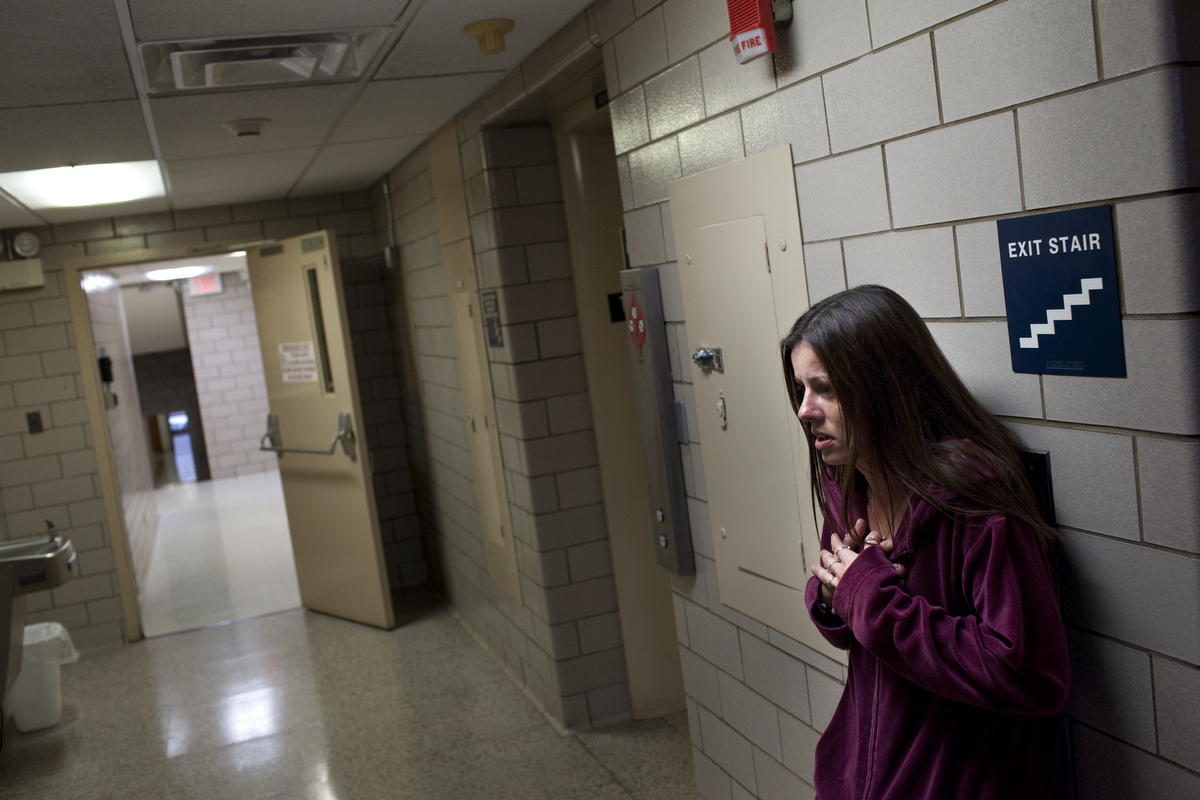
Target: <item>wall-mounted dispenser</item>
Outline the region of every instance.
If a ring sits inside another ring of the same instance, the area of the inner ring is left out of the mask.
[[[100,350],[101,354],[97,359],[98,369],[102,386],[102,394],[105,409],[112,409],[118,406],[118,395],[110,389],[114,380],[112,358],[106,354],[103,346]]]
[[[684,576],[696,574],[680,449],[680,441],[657,268],[649,267],[621,271],[623,300],[639,422],[641,428],[657,559],[658,564],[675,574]]]

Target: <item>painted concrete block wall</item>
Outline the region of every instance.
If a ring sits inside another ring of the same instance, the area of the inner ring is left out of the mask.
[[[1200,520],[1195,509],[1200,487],[1199,273],[1197,269],[1196,142],[1200,140],[1195,68],[1180,64],[1195,57],[1198,19],[1186,2],[1118,0],[920,0],[795,0],[795,24],[780,33],[779,53],[741,67],[732,58],[723,2],[600,0],[588,12],[603,45],[632,263],[661,268],[678,398],[693,404],[667,192],[668,181],[782,144],[792,145],[810,291],[814,300],[860,282],[883,282],[912,301],[972,390],[1013,425],[1027,445],[1052,451],[1057,509],[1065,540],[1063,612],[1069,626],[1076,685],[1069,708],[1080,798],[1200,796],[1200,761],[1188,746],[1200,737]],[[705,799],[811,797],[814,744],[834,711],[845,678],[841,667],[720,603],[705,503],[703,443],[683,448],[699,575],[673,583],[698,787]],[[1105,203],[1114,204],[1129,380],[1014,375],[1009,366],[995,219],[1027,213]]]
[[[222,291],[217,294],[194,296],[184,293],[183,302],[184,317],[211,475],[214,480],[279,470],[276,454],[258,450],[259,441],[265,429],[269,407],[263,361],[255,318],[251,284],[237,273],[223,273]]]
[[[104,412],[113,454],[113,460],[119,483],[130,555],[138,580],[144,580],[148,572],[157,534],[158,518],[144,419],[140,406],[121,288],[114,282],[104,287],[96,286],[87,291],[87,303],[96,358],[103,356],[111,359],[113,381],[107,388],[117,395],[117,404]]]
[[[121,640],[120,622],[123,616],[114,576],[114,560],[105,515],[71,319],[58,254],[76,249],[68,230],[59,241],[42,249],[46,283],[45,288],[0,293],[0,513],[3,517],[0,534],[13,539],[45,534],[45,519],[52,519],[62,534],[71,539],[79,555],[80,577],[59,589],[28,596],[28,622],[57,621],[68,627],[77,646],[91,647]],[[45,432],[38,434],[27,433],[26,414],[37,411],[41,416]]]
[[[121,643],[124,617],[118,593],[113,553],[100,490],[95,452],[87,419],[79,365],[61,265],[64,258],[218,241],[237,241],[297,235],[324,227],[335,227],[341,259],[366,258],[379,254],[379,243],[370,220],[352,213],[372,207],[365,191],[248,204],[212,207],[119,218],[101,218],[33,230],[43,244],[40,255],[46,268],[46,287],[36,290],[0,293],[0,536],[19,538],[42,533],[47,510],[68,521],[59,526],[78,550],[82,578],[56,591],[29,596],[30,621],[57,621],[67,626],[78,646],[89,648]],[[25,413],[40,410],[46,431],[33,437],[25,431]],[[59,488],[77,490],[83,477],[95,487],[88,498],[70,500]]]
[[[539,127],[480,132],[477,116],[459,122],[466,195],[480,291],[497,291],[504,347],[488,348],[523,597],[519,605],[498,589],[488,575],[472,474],[452,324],[426,151],[418,151],[391,174],[402,266],[392,311],[397,332],[412,330],[410,351],[401,355],[402,368],[420,384],[405,387],[405,409],[420,513],[430,547],[438,553],[440,577],[459,617],[532,699],[564,726],[581,729],[628,717],[630,710],[619,624],[579,338],[555,153],[548,129]]]
[[[387,312],[387,283],[378,258],[347,260],[341,264],[342,275],[366,438],[371,458],[375,497],[390,586],[394,588],[421,586],[428,582],[429,570],[423,551],[407,448],[407,437],[401,401],[400,379],[395,358],[395,345]],[[367,216],[367,224],[374,225],[370,211],[355,212]]]
[[[426,148],[422,146],[389,173],[396,235],[401,255],[399,270],[381,272],[383,307],[391,340],[390,352],[398,382],[399,402],[403,423],[402,434],[417,521],[417,536],[406,539],[406,547],[424,556],[430,585],[444,591],[444,572],[455,548],[475,546],[480,564],[483,554],[475,503],[471,462],[462,422],[463,413],[454,341]],[[387,242],[387,214],[381,184],[373,187],[374,222],[382,242]]]
[[[522,666],[528,688],[568,727],[586,727],[629,717],[630,705],[591,413],[584,370],[556,152],[549,127],[537,126],[478,131],[465,119],[459,127],[477,275],[481,291],[496,291],[504,345],[488,349],[525,608],[511,619],[538,652]]]

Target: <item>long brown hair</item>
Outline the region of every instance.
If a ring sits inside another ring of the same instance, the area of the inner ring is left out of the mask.
[[[862,457],[902,487],[947,514],[1003,513],[1031,525],[1046,545],[1058,540],[1058,533],[1043,518],[1020,461],[1018,442],[1011,432],[969,392],[932,337],[918,313],[897,293],[883,286],[863,285],[820,300],[800,317],[780,345],[786,386],[794,412],[799,410],[805,388],[794,380],[791,352],[803,342],[808,342],[825,368],[842,411],[842,424],[850,455],[846,464],[832,469],[823,463],[808,426],[803,426],[809,447],[813,494],[827,518],[832,517],[818,480],[830,469],[843,490],[839,519],[850,530],[856,466]]]

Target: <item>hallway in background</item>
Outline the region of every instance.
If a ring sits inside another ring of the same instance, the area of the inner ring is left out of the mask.
[[[556,731],[442,605],[416,594],[396,609],[400,627],[388,632],[300,610],[154,639],[90,655],[63,669],[64,718],[57,727],[23,736],[9,726],[0,756],[0,784],[9,800],[71,798],[310,798],[314,800],[466,800],[696,800],[685,715],[564,736]]]
[[[160,523],[153,552],[140,597],[144,635],[151,637],[300,607],[300,598],[279,473],[271,471],[237,477],[167,485],[154,490]]]

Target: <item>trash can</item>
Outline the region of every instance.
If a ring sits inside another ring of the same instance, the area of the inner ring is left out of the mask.
[[[77,661],[79,656],[65,628],[60,623],[50,622],[29,625],[24,628],[21,670],[9,694],[8,701],[17,729],[23,733],[44,729],[57,724],[61,716],[60,665]]]

